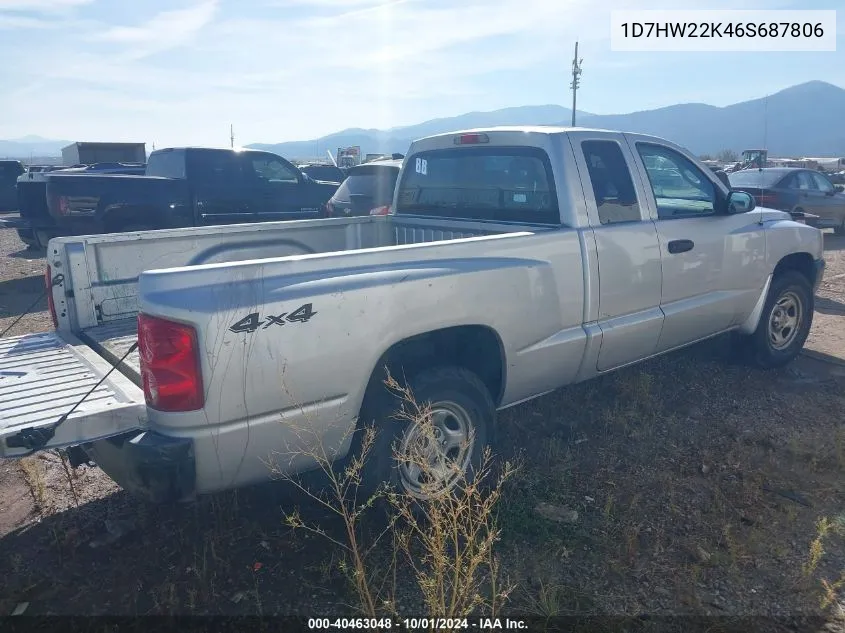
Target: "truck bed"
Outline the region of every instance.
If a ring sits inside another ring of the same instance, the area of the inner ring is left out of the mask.
[[[81,338],[103,357],[113,365],[117,363],[137,340],[137,319],[132,317],[110,322],[87,329],[82,332]],[[137,384],[141,385],[139,353],[136,348],[117,369]]]
[[[447,228],[440,220],[427,218],[353,218],[233,225],[222,227],[199,227],[107,235],[60,238],[51,242],[51,253],[64,260],[51,263],[54,271],[63,270],[66,278],[64,290],[76,298],[66,303],[66,314],[61,310],[60,329],[69,329],[110,364],[117,363],[137,339],[138,277],[143,271],[208,264],[334,252],[347,252],[378,247],[393,247],[492,235],[525,230],[525,226],[486,223],[473,221],[461,222],[450,221]],[[141,385],[139,356],[137,350],[129,355],[117,370],[137,385]],[[54,294],[54,301],[60,306],[64,297]]]

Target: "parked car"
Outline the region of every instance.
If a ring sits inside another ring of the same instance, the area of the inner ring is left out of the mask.
[[[483,447],[494,440],[497,410],[729,331],[757,364],[767,368],[788,364],[801,350],[812,324],[814,293],[824,272],[822,233],[780,211],[758,207],[749,193],[728,190],[705,165],[676,144],[647,135],[553,127],[508,127],[436,135],[413,143],[398,179],[391,215],[209,227],[53,239],[48,248],[46,279],[55,332],[0,339],[0,367],[15,368],[0,379],[0,454],[12,458],[48,448],[72,446],[74,463],[91,459],[128,491],[156,501],[192,499],[196,495],[272,479],[269,461],[288,474],[316,467],[309,455],[328,453],[338,460],[359,454],[363,429],[374,423],[379,431],[366,459],[359,498],[387,482],[396,490],[423,498],[449,490],[458,474],[479,463]],[[393,447],[414,444],[421,431],[418,421],[400,421],[399,402],[384,385],[386,371],[409,386],[420,405],[429,407],[439,442],[428,445],[435,472],[427,479],[403,451],[395,461]],[[685,183],[667,195],[654,185],[646,160],[655,156],[670,163]]]
[[[383,215],[389,213],[397,178],[402,164],[402,160],[376,160],[350,168],[348,175],[326,205],[326,217],[373,215]]]
[[[324,182],[331,182],[339,184],[344,180],[345,176],[344,171],[334,165],[318,164],[305,164],[297,166],[300,170],[311,179]]]
[[[4,212],[13,211],[17,209],[16,183],[19,176],[25,172],[25,170],[21,162],[16,160],[0,160],[0,212]]]
[[[48,174],[46,190],[47,208],[56,231],[64,235],[96,234],[193,226],[303,219],[320,217],[325,203],[338,187],[338,183],[324,183],[307,178],[293,165],[279,156],[264,151],[202,148],[172,148],[154,151],[149,157],[144,175],[69,175],[66,171]]]
[[[49,214],[46,191],[48,178],[55,173],[82,175],[90,174],[105,175],[143,175],[145,171],[145,164],[109,163],[98,163],[89,165],[59,166],[32,166],[23,174],[18,177],[16,185],[18,217],[0,220],[0,228],[16,229],[19,237],[28,247],[36,249],[45,247],[49,239],[63,234],[57,227],[55,220]]]
[[[728,176],[732,188],[753,194],[758,205],[799,214],[810,214],[806,222],[819,228],[833,228],[836,235],[845,235],[845,194],[838,190],[826,175],[814,170],[795,168],[764,168],[734,172]]]

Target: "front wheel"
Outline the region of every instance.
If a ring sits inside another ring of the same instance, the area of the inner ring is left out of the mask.
[[[386,485],[389,492],[409,495],[419,501],[426,501],[451,492],[456,486],[470,482],[483,460],[484,449],[489,443],[495,418],[495,406],[486,387],[475,374],[463,368],[449,366],[424,370],[410,380],[408,386],[415,402],[427,415],[406,415],[416,408],[382,387],[362,409],[361,420],[363,427],[374,424],[376,433],[364,464],[361,486],[369,495]]]
[[[795,271],[788,271],[775,277],[772,282],[758,327],[750,337],[749,341],[755,362],[764,369],[780,367],[792,361],[800,352],[809,334],[812,324],[814,308],[814,299],[811,284],[805,276]]]

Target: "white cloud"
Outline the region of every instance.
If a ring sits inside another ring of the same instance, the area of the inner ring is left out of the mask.
[[[38,13],[47,13],[75,8],[89,4],[95,0],[0,0],[0,11],[14,11]]]
[[[64,23],[40,18],[18,15],[5,15],[0,12],[0,30],[14,30],[37,29],[47,29],[59,27],[64,25]]]
[[[213,20],[218,8],[219,0],[206,0],[188,8],[162,11],[146,22],[137,26],[115,26],[93,37],[97,40],[127,45],[125,59],[139,59],[166,50],[187,44],[205,27]]]
[[[117,137],[123,129],[141,129],[161,143],[202,142],[206,131],[226,130],[232,121],[241,142],[287,140],[312,137],[346,127],[390,127],[474,109],[486,110],[533,101],[504,85],[490,93],[488,78],[529,76],[543,85],[537,93],[568,104],[569,67],[575,40],[581,41],[586,80],[603,72],[631,73],[634,65],[662,63],[634,55],[616,55],[608,52],[610,10],[642,7],[642,0],[608,0],[599,6],[592,0],[462,0],[447,8],[444,0],[266,0],[234,5],[237,17],[222,19],[216,1],[208,0],[184,9],[163,11],[143,23],[122,25],[84,24],[82,28],[50,33],[50,46],[41,47],[14,69],[24,84],[16,93],[29,109],[0,94],[0,111],[10,106],[32,121],[42,110],[26,87],[34,78],[62,102],[62,125]],[[66,7],[84,0],[0,0],[0,8],[11,3]],[[736,8],[731,0],[687,0],[687,8]],[[148,60],[151,55],[179,47],[178,58]],[[740,0],[744,9],[779,0]],[[113,49],[104,54],[96,52],[105,45]],[[633,95],[638,105],[643,95]]]

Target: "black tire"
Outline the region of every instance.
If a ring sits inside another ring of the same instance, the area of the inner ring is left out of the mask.
[[[811,284],[805,276],[796,271],[786,271],[773,278],[759,323],[754,333],[748,337],[749,348],[755,364],[765,369],[781,367],[793,360],[800,352],[806,340],[812,325],[814,306],[814,298]],[[774,330],[781,330],[783,347],[778,345],[777,337],[773,338]],[[776,326],[791,321],[793,316],[798,321],[793,328]],[[793,304],[799,306],[797,311],[790,308]],[[775,313],[778,308],[779,314]]]
[[[386,487],[389,492],[415,494],[409,488],[406,470],[401,468],[395,454],[402,440],[413,431],[414,423],[395,416],[402,408],[402,400],[383,386],[373,385],[362,407],[354,451],[360,456],[362,438],[366,427],[374,426],[376,434],[365,458],[358,495],[358,502],[362,503]],[[451,365],[423,370],[407,381],[415,400],[421,407],[427,405],[449,407],[456,407],[465,414],[474,431],[474,441],[466,449],[466,454],[460,455],[461,461],[466,464],[465,481],[470,482],[483,460],[484,448],[491,442],[495,419],[495,406],[487,388],[475,374],[463,368]],[[402,378],[395,376],[401,385]]]
[[[845,236],[845,219],[843,219],[843,222],[838,226],[834,228],[834,234],[837,236]]]

